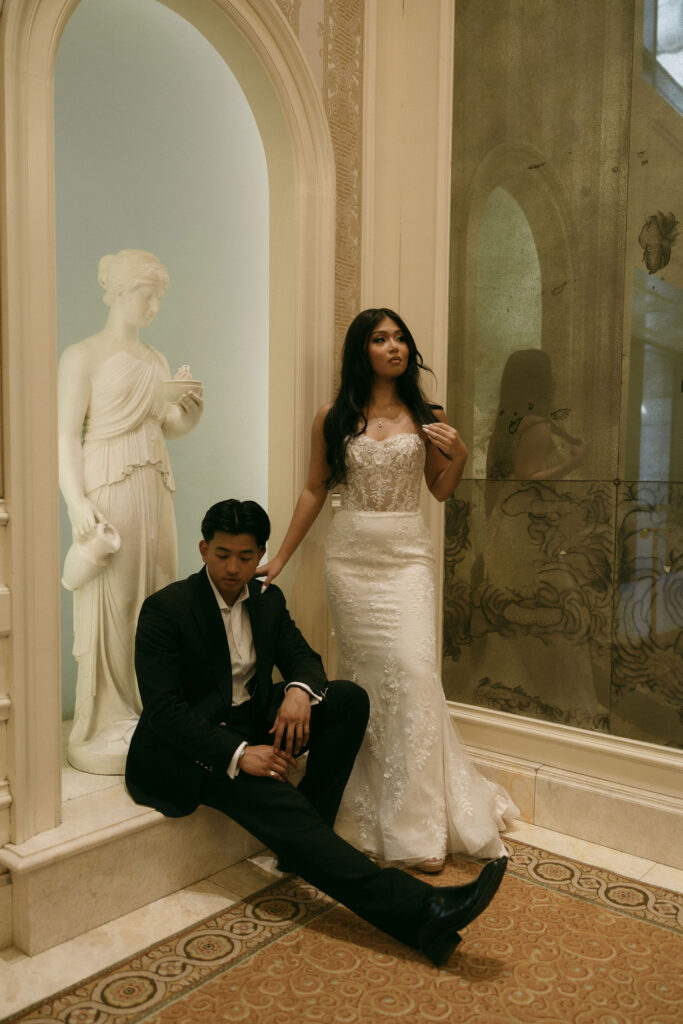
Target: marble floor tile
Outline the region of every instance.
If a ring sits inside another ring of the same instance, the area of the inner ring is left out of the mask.
[[[683,870],[664,865],[656,864],[648,870],[641,880],[650,884],[664,887],[679,893],[683,894]]]
[[[205,880],[121,917],[51,949],[30,957],[11,947],[0,952],[0,1019],[116,963],[165,938],[233,905],[241,897],[229,895],[223,888]]]
[[[511,838],[598,867],[621,874],[628,878],[641,879],[654,865],[653,861],[631,855],[528,823],[516,821],[513,827],[504,834]]]
[[[245,898],[277,880],[282,874],[275,869],[275,858],[271,855],[258,855],[231,866],[211,876],[210,881],[227,890],[239,894],[240,898]]]

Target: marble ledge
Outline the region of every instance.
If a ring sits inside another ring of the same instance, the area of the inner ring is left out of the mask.
[[[63,804],[63,822],[56,828],[44,831],[21,844],[9,844],[0,849],[0,865],[9,868],[12,872],[21,873],[32,871],[102,845],[107,842],[132,834],[164,820],[164,816],[152,809],[135,804],[123,787],[119,786],[73,799]]]

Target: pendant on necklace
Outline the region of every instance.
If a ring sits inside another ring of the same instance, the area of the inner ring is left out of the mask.
[[[383,427],[383,422],[382,418],[379,418],[378,421],[378,425],[381,430]]]

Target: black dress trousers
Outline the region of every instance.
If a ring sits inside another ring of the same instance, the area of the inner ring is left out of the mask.
[[[240,773],[235,779],[210,773],[202,784],[201,802],[224,812],[264,843],[291,870],[380,929],[411,946],[416,946],[419,914],[426,895],[433,891],[431,886],[396,868],[382,868],[334,833],[332,825],[367,724],[368,704],[366,692],[355,684],[341,680],[330,682],[324,701],[312,708],[308,759],[305,777],[298,788],[277,780]],[[272,743],[268,723],[256,724],[243,704],[230,717],[230,727],[243,734],[248,742]]]

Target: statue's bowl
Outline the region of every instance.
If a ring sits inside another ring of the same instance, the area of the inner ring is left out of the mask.
[[[170,379],[162,381],[159,386],[160,392],[163,399],[171,403],[178,403],[183,395],[189,392],[201,396],[203,388],[202,382],[197,380],[186,380]]]

